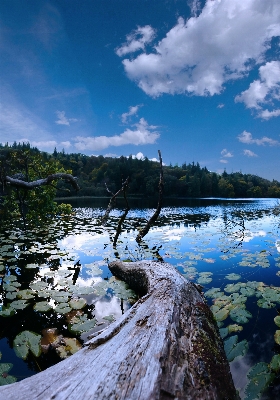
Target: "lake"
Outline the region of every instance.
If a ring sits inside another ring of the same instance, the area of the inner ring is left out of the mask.
[[[120,316],[139,298],[124,282],[114,279],[108,268],[108,262],[117,259],[131,261],[147,259],[163,260],[172,264],[188,279],[202,285],[205,295],[220,328],[234,381],[242,399],[280,399],[280,235],[279,203],[277,199],[175,199],[162,209],[159,219],[140,245],[135,242],[138,231],[153,214],[154,200],[137,199],[130,201],[131,210],[116,235],[122,213],[121,203],[111,213],[105,226],[100,226],[100,220],[105,211],[104,204],[92,199],[84,199],[73,203],[75,214],[70,217],[63,217],[49,225],[26,230],[11,226],[0,231],[1,246],[0,261],[0,385],[14,382],[36,373],[68,357],[80,348],[89,335],[105,327]]]

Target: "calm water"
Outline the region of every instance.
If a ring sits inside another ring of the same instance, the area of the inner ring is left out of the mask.
[[[158,222],[150,231],[140,246],[135,240],[138,230],[153,213],[153,209],[136,200],[135,208],[129,211],[118,238],[115,233],[123,210],[117,209],[112,212],[105,227],[100,226],[99,221],[105,210],[87,199],[81,204],[75,204],[76,215],[68,219],[61,219],[52,225],[24,232],[14,227],[1,234],[0,275],[1,279],[0,306],[1,310],[0,323],[0,385],[22,379],[44,369],[77,351],[90,334],[103,328],[127,310],[139,298],[125,284],[112,277],[107,264],[117,258],[123,260],[160,259],[173,264],[186,278],[203,285],[207,300],[216,318],[224,338],[234,380],[242,398],[253,399],[263,390],[262,400],[280,398],[280,389],[278,375],[280,359],[273,357],[280,353],[280,334],[280,322],[273,320],[278,316],[280,300],[280,224],[278,202],[274,199],[252,200],[237,200],[209,199],[173,201],[172,206],[163,208]]]

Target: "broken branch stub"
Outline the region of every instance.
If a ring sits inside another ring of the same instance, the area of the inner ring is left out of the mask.
[[[149,261],[131,263],[115,262],[110,264],[111,271],[118,277],[125,280],[133,288],[143,295],[122,317],[92,339],[87,342],[85,347],[69,358],[38,374],[19,382],[0,388],[0,399],[18,400],[18,394],[23,399],[32,399],[81,400],[88,399],[103,400],[107,399],[142,400],[186,399],[191,400],[231,400],[238,399],[234,386],[220,336],[211,312],[196,285],[187,281],[171,264]]]

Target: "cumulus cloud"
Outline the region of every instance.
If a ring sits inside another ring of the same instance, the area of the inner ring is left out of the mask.
[[[199,0],[189,0],[188,3],[189,6],[191,10],[191,15],[195,17],[197,17],[197,16],[200,12],[202,8],[201,1]]]
[[[279,146],[280,144],[280,142],[278,141],[265,136],[260,139],[254,139],[251,133],[244,130],[241,134],[237,136],[238,140],[243,143],[248,144],[266,145],[273,146]]]
[[[138,123],[134,124],[135,129],[127,129],[119,135],[115,135],[110,137],[106,136],[88,137],[84,137],[80,136],[76,137],[75,147],[79,150],[101,150],[107,148],[111,146],[121,146],[130,144],[137,145],[154,144],[159,137],[160,136],[158,132],[153,130],[157,127],[148,124],[144,118],[141,118]]]
[[[228,163],[228,160],[222,159],[221,159],[220,160],[221,163],[226,163],[224,164]]]
[[[131,53],[139,50],[143,50],[145,49],[145,45],[149,43],[153,40],[155,35],[155,31],[151,26],[147,25],[143,27],[139,27],[135,30],[126,36],[126,42],[122,44],[119,48],[116,49],[116,54],[119,56],[123,56],[129,53]]]
[[[244,155],[250,157],[258,157],[257,154],[256,154],[252,151],[247,149],[246,148],[243,152]]]
[[[250,85],[248,89],[244,91],[239,95],[235,97],[235,102],[241,102],[245,103],[246,107],[257,110],[257,116],[264,119],[268,119],[272,117],[276,117],[280,115],[280,109],[275,109],[272,111],[263,108],[267,105],[274,105],[274,101],[279,101],[280,97],[280,61],[267,62],[267,63],[259,68],[260,79],[253,81]]]
[[[220,109],[224,107],[224,103],[223,105],[222,103],[218,105],[217,108],[221,108]]]
[[[131,33],[129,42],[118,49],[117,53],[120,57],[135,49],[144,51],[135,58],[123,60],[123,64],[128,77],[137,83],[144,92],[151,96],[156,97],[164,93],[173,94],[178,93],[193,94],[201,96],[219,94],[223,89],[223,85],[226,81],[240,78],[250,70],[255,63],[264,63],[264,52],[270,48],[271,37],[280,36],[280,0],[248,0],[244,1],[236,0],[207,0],[205,5],[198,17],[193,17],[186,21],[181,16],[177,23],[155,47],[151,53],[147,52],[143,43],[134,39],[135,33]],[[151,33],[153,28],[145,26],[145,30]],[[149,34],[148,37],[151,41],[153,36]]]
[[[77,122],[78,120],[79,119],[71,118],[67,118],[65,115],[65,111],[56,111],[56,113],[58,118],[59,119],[54,122],[59,125],[63,125],[70,126],[70,123],[73,122]]]
[[[135,105],[137,106],[133,106],[129,107],[129,111],[127,113],[123,113],[121,116],[122,123],[125,123],[125,125],[128,121],[129,117],[134,116],[132,115],[137,115],[137,113],[139,109],[142,105]]]
[[[222,157],[229,158],[233,157],[233,154],[228,151],[227,149],[223,149],[221,152]]]

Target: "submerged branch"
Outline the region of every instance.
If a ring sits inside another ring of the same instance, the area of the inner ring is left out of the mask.
[[[162,161],[161,152],[162,151],[158,150],[160,165],[160,172],[159,187],[159,191],[158,204],[156,210],[143,229],[141,229],[136,238],[136,240],[139,244],[143,238],[149,231],[151,227],[157,219],[160,213],[162,207],[163,197],[164,184],[163,173]]]
[[[122,187],[114,194],[110,191],[105,183],[106,188],[109,193],[113,195],[112,196],[110,200],[104,215],[101,221],[101,224],[104,225],[107,221],[108,218],[111,211],[114,206],[116,198],[123,190],[125,194],[126,187],[127,189],[129,177],[127,177],[127,179],[122,183]],[[126,202],[128,205],[127,201],[127,199]],[[126,199],[126,197],[124,198]]]

